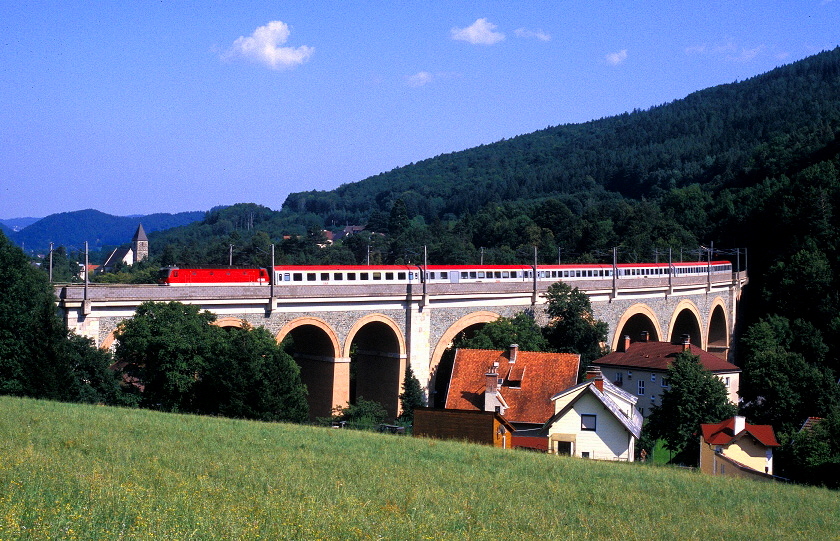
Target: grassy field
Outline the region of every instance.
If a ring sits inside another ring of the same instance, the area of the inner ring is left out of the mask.
[[[527,539],[531,538],[644,539],[828,539],[840,537],[840,493],[815,488],[706,477],[699,473],[652,466],[588,461],[456,443],[324,428],[251,422],[0,397],[0,539],[249,539],[253,538],[324,539]]]

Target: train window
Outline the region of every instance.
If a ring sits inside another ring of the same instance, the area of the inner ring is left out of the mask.
[[[283,276],[283,281],[290,281],[290,273],[284,273]]]
[[[500,271],[496,271],[494,272],[494,276],[497,280],[498,279],[502,278],[502,272]]]
[[[334,280],[338,281],[342,281],[343,279],[343,273],[339,272],[335,273],[334,274]]]
[[[477,273],[476,271],[472,271],[469,273],[469,277],[472,279],[476,279],[477,277]]]
[[[319,278],[323,281],[328,281],[330,280],[330,276],[329,273],[325,272],[323,273],[321,273],[321,278]]]
[[[478,278],[482,279],[485,278],[485,272],[481,271],[479,271],[478,274]]]
[[[385,280],[393,280],[394,278],[394,273],[392,272],[386,272],[385,275]]]
[[[347,275],[347,279],[350,280],[356,280],[356,273],[352,272],[348,272]]]
[[[303,277],[302,273],[293,273],[293,281],[302,281],[303,279]]]
[[[427,272],[426,274],[426,278],[427,280],[431,280],[435,279],[435,273],[433,272]]]
[[[372,273],[372,279],[375,280],[381,280],[382,278],[382,273],[380,272],[376,272]]]
[[[397,275],[397,279],[400,280],[405,280],[406,278],[406,273],[404,272],[398,272]],[[409,280],[412,280],[413,278],[413,273],[409,273]]]
[[[317,277],[317,274],[315,273],[307,273],[307,281],[316,281]]]
[[[508,272],[510,271],[502,271],[502,278],[509,278],[510,273]]]
[[[468,273],[465,271],[463,271],[460,273],[460,277],[463,279],[467,279],[468,277]]]
[[[360,280],[370,280],[369,273],[366,272],[362,272],[361,274],[360,272]]]

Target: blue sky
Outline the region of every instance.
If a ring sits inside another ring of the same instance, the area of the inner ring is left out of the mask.
[[[253,202],[278,210],[289,192],[329,189],[420,160],[560,124],[577,123],[669,102],[710,86],[742,80],[840,44],[840,0],[741,1],[597,1],[462,2],[142,1],[18,1],[0,4],[0,218],[35,216],[91,208],[118,215],[205,210],[217,205]]]

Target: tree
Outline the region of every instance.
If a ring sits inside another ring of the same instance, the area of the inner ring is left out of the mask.
[[[400,198],[395,201],[391,209],[388,221],[388,234],[390,238],[395,238],[402,234],[409,226],[409,219],[406,205],[403,199]]]
[[[387,417],[387,412],[383,406],[378,402],[359,397],[354,404],[348,404],[345,406],[338,406],[333,409],[333,416],[328,419],[335,423],[347,423],[353,428],[357,428],[370,429],[384,422]]]
[[[208,311],[200,312],[198,307],[177,302],[159,303],[149,301],[141,304],[136,311],[134,317],[121,323],[114,335],[118,342],[115,353],[117,362],[123,365],[129,376],[137,379],[143,385],[142,406],[167,411],[192,411],[195,387],[199,376],[205,371],[214,352],[218,350],[219,328],[210,325],[216,317]]]
[[[840,408],[835,408],[826,417],[815,424],[809,429],[798,431],[778,455],[780,463],[784,465],[784,475],[796,481],[816,485],[821,485],[836,489],[840,487]]]
[[[588,296],[577,288],[573,288],[564,282],[557,282],[550,286],[546,294],[547,301],[546,312],[552,320],[545,330],[546,337],[550,345],[559,352],[570,353],[577,353],[581,355],[581,367],[584,368],[587,364],[603,355],[608,328],[606,323],[595,318]]]
[[[308,418],[308,406],[305,387],[300,380],[300,370],[296,363],[276,342],[271,334],[264,328],[243,327],[219,329],[223,338],[216,343],[217,348],[209,359],[195,390],[195,410],[202,413],[270,421],[305,422]]]
[[[542,334],[542,330],[530,315],[520,312],[512,318],[501,317],[494,321],[487,323],[470,338],[458,338],[455,343],[455,347],[462,348],[497,350],[507,349],[511,344],[518,344],[520,351],[550,351],[551,347]]]
[[[58,400],[73,400],[76,384],[72,368],[66,356],[66,328],[56,313],[54,295],[46,274],[31,266],[24,253],[0,233],[0,324],[0,394],[6,394]]]
[[[408,423],[413,423],[413,414],[415,409],[424,406],[424,399],[422,390],[419,382],[410,366],[407,366],[402,386],[404,390],[399,396],[402,413],[397,420]]]
[[[137,395],[130,392],[125,392],[121,384],[121,374],[117,371],[110,368],[113,363],[113,357],[110,351],[97,348],[90,338],[77,335],[71,332],[66,340],[64,355],[72,369],[75,384],[70,398],[74,401],[79,402],[123,406],[135,406],[138,401]]]
[[[826,415],[834,407],[840,405],[837,386],[829,370],[818,365],[825,348],[817,333],[802,333],[811,328],[805,322],[797,321],[792,324],[782,316],[769,316],[750,326],[740,341],[742,368],[739,393],[742,399],[742,412],[755,423],[771,424],[777,432],[791,434],[796,431],[806,417]]]
[[[667,376],[670,386],[662,395],[661,404],[654,406],[645,426],[645,430],[651,438],[665,440],[665,448],[678,453],[677,461],[688,464],[696,464],[699,459],[699,443],[700,423],[718,423],[736,414],[737,408],[728,401],[728,394],[723,382],[703,367],[698,356],[693,355],[689,352],[682,352],[677,355],[669,369]]]

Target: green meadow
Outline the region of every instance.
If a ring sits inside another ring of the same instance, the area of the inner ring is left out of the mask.
[[[317,427],[265,423],[0,397],[0,539],[501,539],[560,538],[583,539],[827,539],[840,537],[840,493],[812,487],[708,477],[696,472],[653,466],[580,460],[452,442]]]

